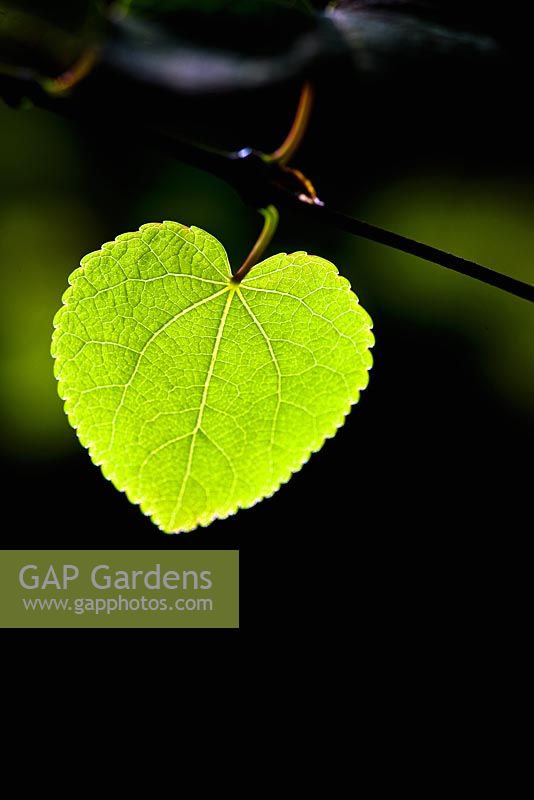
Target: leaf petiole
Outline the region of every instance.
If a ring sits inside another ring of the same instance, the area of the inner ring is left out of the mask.
[[[263,158],[269,163],[276,163],[282,166],[287,165],[292,158],[299,147],[306,132],[313,105],[314,92],[311,84],[307,81],[302,88],[296,113],[292,126],[285,140],[272,154],[264,155]]]
[[[234,275],[232,279],[233,283],[239,283],[244,279],[251,269],[262,257],[266,249],[270,243],[278,226],[279,216],[277,208],[272,204],[263,209],[259,209],[259,213],[264,217],[264,224],[261,232],[254,246],[241,266]]]
[[[83,80],[90,75],[98,60],[98,53],[96,48],[90,48],[86,50],[70,68],[57,77],[42,79],[41,84],[42,88],[48,93],[54,96],[60,96],[69,92]]]

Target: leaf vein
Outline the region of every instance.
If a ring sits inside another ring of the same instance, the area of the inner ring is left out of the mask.
[[[277,374],[277,403],[272,421],[270,435],[270,446],[269,455],[271,474],[273,471],[273,462],[272,451],[274,440],[275,432],[282,400],[282,374],[279,363],[273,348],[272,343],[262,325],[248,304],[239,288],[238,293],[244,307],[260,332],[266,343]]]
[[[192,437],[187,460],[186,469],[181,485],[177,501],[170,519],[170,530],[174,529],[177,514],[181,507],[187,483],[190,477],[195,446],[198,433],[201,427],[209,389],[215,366],[216,361],[226,322],[235,290],[230,285],[227,290],[228,296],[220,321],[204,386],[195,427],[192,432]]]
[[[112,433],[108,449],[111,449],[113,445],[117,419],[120,411],[123,407],[127,392],[136,376],[144,356],[147,350],[153,343],[157,337],[183,316],[227,292],[230,287],[225,288],[205,298],[182,310],[168,321],[156,331],[153,334],[147,341],[139,353],[130,378],[124,386],[124,390],[112,420]]]

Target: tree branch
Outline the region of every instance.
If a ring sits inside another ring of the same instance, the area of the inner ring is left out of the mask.
[[[346,232],[409,254],[467,276],[530,302],[534,302],[534,285],[506,275],[474,262],[407,237],[354,218],[323,205],[306,203],[297,195],[279,190],[278,204],[298,212],[309,218],[334,226]]]
[[[407,253],[483,282],[534,303],[534,286],[439,249],[353,218],[316,202],[306,187],[304,176],[250,148],[246,148],[234,153],[199,146],[175,137],[163,128],[140,124],[136,115],[133,129],[141,142],[153,146],[156,150],[212,173],[233,185],[248,203],[257,208],[266,208],[272,204],[296,211],[305,217]],[[106,105],[106,124],[119,129],[125,123],[120,114],[125,114],[131,104],[110,102],[120,100],[124,94],[138,98],[141,87],[145,86],[144,99],[155,94],[155,87],[162,88],[164,80],[181,75],[180,68],[188,76],[192,75],[190,60],[181,53],[179,40],[165,39],[164,46],[156,34],[148,36],[149,29],[135,23],[133,34],[128,28],[118,40],[112,39],[107,43],[101,64],[67,96],[54,95],[46,91],[46,83],[33,70],[23,68],[15,62],[3,75],[0,70],[0,95],[14,105],[25,97],[42,107],[82,122],[86,127],[94,125],[95,111]],[[413,41],[404,27],[398,24],[403,18],[399,17],[394,25],[384,27],[374,11],[368,19],[370,27],[366,42],[376,45],[376,37],[390,36],[399,41],[412,43],[414,55],[420,53],[420,31]],[[485,39],[467,40],[452,34],[444,37],[447,53],[453,41],[472,52],[486,55],[494,51]],[[366,17],[359,10],[365,3],[354,4],[357,13],[343,19],[349,27],[355,22],[360,35]],[[195,76],[215,78],[217,71],[198,68]],[[247,73],[240,61],[232,74],[243,75]],[[429,34],[442,41],[442,33],[431,26]],[[140,82],[136,83],[132,71],[142,72]],[[166,110],[168,104],[162,94],[160,106]],[[324,47],[329,51],[332,45],[327,36]],[[376,52],[383,57],[383,47],[377,47]],[[397,53],[399,48],[391,45],[391,53]],[[173,84],[170,98],[178,88]],[[416,19],[408,24],[419,25]],[[307,113],[306,102],[302,110]]]

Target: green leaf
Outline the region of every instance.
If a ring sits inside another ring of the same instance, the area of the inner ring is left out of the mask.
[[[202,230],[167,222],[142,226],[139,232],[124,234],[83,259],[81,268],[75,271],[56,318],[52,352],[56,360],[55,372],[69,421],[103,473],[166,532],[185,531],[229,515],[274,493],[338,428],[368,382],[372,345],[371,320],[333,264],[304,252],[274,256],[256,266],[240,285],[233,283],[228,258],[220,242]]]

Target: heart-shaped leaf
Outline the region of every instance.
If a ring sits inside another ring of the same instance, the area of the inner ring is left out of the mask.
[[[273,256],[255,267],[239,285],[233,281],[227,255],[220,242],[202,230],[167,222],[142,226],[139,232],[124,234],[83,259],[81,268],[75,271],[56,318],[52,352],[56,360],[55,371],[69,421],[103,473],[166,532],[185,531],[229,515],[274,493],[339,427],[368,380],[373,340],[370,319],[332,263],[303,252]]]

